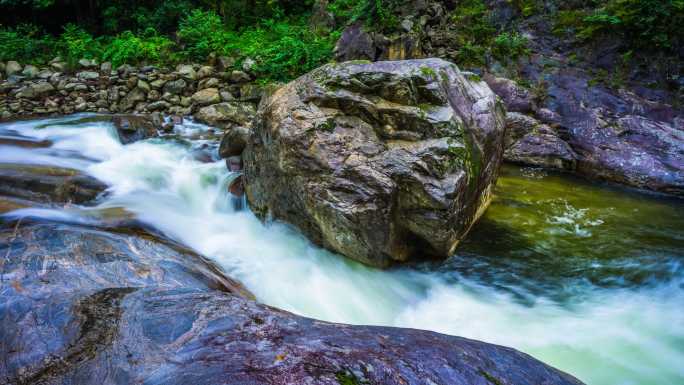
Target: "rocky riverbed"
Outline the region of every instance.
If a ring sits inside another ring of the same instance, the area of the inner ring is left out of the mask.
[[[172,144],[181,137],[200,139],[196,128],[178,125],[172,142],[134,143],[123,146],[111,120],[85,116],[74,119],[7,124],[0,126],[4,136],[0,156],[3,167],[16,172],[4,172],[0,224],[1,285],[0,318],[0,382],[11,384],[59,384],[88,382],[94,378],[113,384],[146,383],[152,384],[221,383],[401,384],[410,383],[461,384],[522,383],[581,384],[578,380],[513,349],[431,332],[397,328],[342,325],[313,320],[255,302],[249,288],[229,277],[221,266],[177,242],[171,232],[152,227],[141,212],[119,200],[148,186],[164,187],[169,182],[140,174],[142,184],[129,184],[102,169],[103,164],[121,156],[142,155],[161,150],[182,150],[189,158],[168,160],[195,166],[204,164],[224,175],[226,170],[221,162],[203,163],[196,161],[190,148]],[[204,176],[188,185],[198,187],[218,181]],[[172,197],[163,193],[156,198],[159,203]],[[136,162],[126,162],[129,167],[138,167]],[[180,214],[184,209],[178,205],[174,210]]]

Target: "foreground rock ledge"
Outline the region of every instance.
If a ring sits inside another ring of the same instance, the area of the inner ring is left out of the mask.
[[[505,111],[488,85],[473,76],[469,79],[454,64],[438,59],[368,63],[354,62],[326,65],[290,83],[262,100],[253,131],[244,154],[247,198],[259,216],[281,219],[297,226],[313,241],[348,257],[373,266],[386,267],[394,262],[417,258],[448,256],[487,206],[492,185],[495,181],[502,158]]]
[[[0,228],[0,384],[116,384],[203,385],[226,384],[323,384],[538,385],[579,385],[578,380],[514,349],[425,331],[384,327],[354,326],[316,321],[256,303],[234,282],[226,278],[209,262],[188,250],[147,237],[105,232],[97,229],[65,224],[22,222]]]

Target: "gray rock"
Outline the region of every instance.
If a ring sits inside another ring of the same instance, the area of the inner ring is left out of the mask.
[[[44,79],[51,79],[54,74],[54,72],[48,69],[43,69],[37,74],[37,78]]]
[[[221,102],[221,98],[218,89],[214,88],[207,88],[202,90],[198,91],[192,95],[192,100],[196,105],[203,106],[217,103]]]
[[[245,83],[250,81],[251,79],[250,74],[249,76],[246,72],[235,70],[230,73],[230,81],[234,83]]]
[[[22,71],[22,66],[16,61],[8,61],[5,66],[5,72],[8,77],[13,75],[18,74]]]
[[[127,111],[133,109],[137,103],[142,102],[146,100],[146,94],[144,90],[136,87],[132,90],[122,99],[120,103],[120,107],[122,111]]]
[[[146,93],[150,92],[151,88],[149,84],[146,81],[139,79],[136,84],[137,87],[141,89]]]
[[[212,77],[210,78],[205,78],[198,83],[198,89],[213,88],[218,88],[220,84],[220,80],[216,78]]]
[[[97,66],[97,61],[93,59],[94,60],[84,59],[80,59],[78,62],[79,66],[80,66],[83,68],[93,68]]]
[[[177,79],[179,80],[170,81],[166,82],[163,87],[163,92],[178,95],[182,93],[187,86],[187,85],[186,81],[182,79]]]
[[[100,75],[98,72],[92,71],[83,71],[78,73],[77,72],[77,77],[82,80],[94,80],[99,79]]]
[[[536,109],[532,96],[529,91],[512,80],[504,78],[495,77],[490,74],[486,74],[483,78],[494,92],[501,97],[505,104],[508,112],[512,112],[529,113]]]
[[[65,62],[52,62],[51,64],[50,62],[50,67],[54,70],[58,72],[62,72],[66,71],[67,67],[67,63]]]
[[[240,100],[250,101],[258,103],[261,99],[264,93],[264,89],[260,86],[256,84],[251,83],[247,83],[240,86]]]
[[[487,207],[503,156],[505,115],[504,109],[486,83],[467,80],[452,63],[436,59],[361,64],[353,62],[326,65],[292,82],[262,100],[253,130],[244,153],[246,194],[252,209],[259,217],[270,217],[294,224],[316,243],[363,263],[381,267],[415,258],[447,257]]]
[[[170,108],[170,103],[166,101],[162,100],[158,101],[157,101],[147,104],[147,109],[151,111],[164,111]]]
[[[240,156],[245,148],[250,135],[251,134],[249,129],[241,126],[236,126],[227,131],[223,136],[219,148],[219,156],[222,158],[228,158],[234,156]]]
[[[32,65],[29,64],[24,67],[21,73],[24,76],[30,79],[37,77],[39,70],[36,66]]]
[[[247,72],[251,72],[256,64],[256,61],[253,59],[248,57],[242,62],[242,66],[241,67],[243,71]]]
[[[155,137],[158,135],[158,130],[161,129],[161,121],[156,120],[150,115],[143,115],[121,114],[108,117],[113,123],[119,135],[120,141],[124,144],[126,144],[145,139]]]
[[[577,156],[567,142],[561,139],[555,130],[531,117],[515,112],[509,112],[506,116],[506,123],[507,127],[506,134],[504,160],[527,165],[568,170],[576,170]]]
[[[112,63],[110,62],[103,62],[100,66],[100,72],[106,76],[110,76],[110,75],[112,71]]]
[[[210,66],[202,66],[197,72],[197,79],[204,79],[209,77],[213,75],[215,71],[214,72],[214,67]]]
[[[236,125],[246,127],[251,127],[254,118],[256,114],[256,109],[253,104],[247,102],[231,101],[211,105],[200,109],[194,116],[200,122],[216,127],[226,129]]]
[[[77,170],[50,166],[7,164],[0,164],[0,196],[9,196],[39,203],[50,204],[58,204],[69,203],[84,204],[93,200],[106,189],[106,185],[94,178],[84,174]]]
[[[164,79],[157,79],[151,82],[150,81],[150,86],[155,89],[160,89],[166,84],[166,80]]]
[[[217,58],[217,64],[218,70],[222,72],[231,69],[235,64],[235,58],[231,57],[223,56],[221,56]]]
[[[176,68],[176,72],[183,78],[187,80],[192,81],[197,80],[197,74],[192,65],[180,65]]]

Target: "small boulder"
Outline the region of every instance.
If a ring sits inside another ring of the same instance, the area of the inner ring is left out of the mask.
[[[183,78],[187,80],[192,81],[197,80],[197,74],[195,70],[192,65],[179,65],[176,70],[177,73]]]
[[[36,66],[32,65],[29,64],[24,67],[21,73],[21,74],[27,78],[31,79],[37,77],[37,76],[40,71]]]
[[[126,144],[145,139],[157,136],[158,131],[161,127],[161,122],[156,119],[151,115],[115,115],[111,117],[122,143]]]
[[[111,74],[112,70],[112,63],[110,62],[103,62],[100,66],[100,72],[106,76],[108,76]]]
[[[217,58],[217,66],[219,71],[225,71],[234,67],[235,63],[235,58],[226,56],[221,56]]]
[[[214,68],[211,66],[202,66],[197,72],[197,79],[204,79],[209,77],[213,75],[214,73]]]
[[[82,80],[95,80],[99,78],[100,76],[101,75],[97,72],[93,71],[84,71],[77,73],[77,78],[81,79]]]
[[[245,148],[250,134],[250,130],[241,126],[237,126],[232,128],[223,135],[219,148],[219,156],[222,158],[227,158],[233,156],[240,156]]]
[[[187,86],[187,84],[185,80],[181,79],[176,79],[178,80],[169,81],[164,84],[163,89],[164,93],[169,93],[174,95],[178,95],[182,93]]]
[[[577,156],[568,143],[561,139],[555,130],[531,117],[515,112],[509,112],[506,116],[506,133],[504,157],[506,161],[527,165],[568,170],[575,170],[577,161]]]
[[[135,107],[137,103],[142,102],[146,100],[146,93],[140,88],[136,87],[127,94],[121,101],[120,106],[122,111],[126,111],[131,110]]]
[[[200,122],[216,127],[225,129],[235,126],[251,127],[254,118],[256,113],[256,108],[252,103],[236,101],[230,101],[211,105],[200,109],[194,116]]]
[[[14,75],[19,74],[22,70],[22,66],[16,61],[8,61],[5,66],[5,72],[8,77]]]
[[[203,106],[217,103],[221,102],[221,97],[217,88],[207,88],[196,92],[192,96],[192,100],[196,105]]]

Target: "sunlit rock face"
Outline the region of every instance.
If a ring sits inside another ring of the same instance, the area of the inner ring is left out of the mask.
[[[385,267],[395,262],[430,257],[447,257],[485,208],[502,159],[505,111],[485,82],[460,72],[454,64],[438,59],[419,60],[376,62],[350,62],[326,65],[290,83],[263,100],[258,112],[255,126],[244,154],[247,197],[254,211],[260,216],[281,219],[297,226],[315,242],[358,261],[375,266]]]

